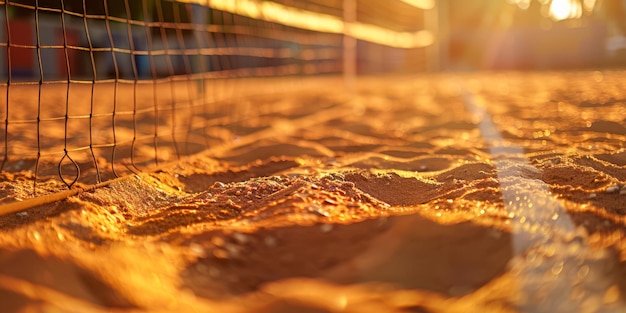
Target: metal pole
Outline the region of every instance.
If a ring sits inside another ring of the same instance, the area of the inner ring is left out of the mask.
[[[427,70],[433,72],[441,70],[441,43],[440,18],[439,16],[440,12],[440,6],[436,1],[435,4],[432,8],[423,10],[424,14],[424,22],[426,30],[432,33],[435,39],[433,43],[427,48],[426,53],[427,62],[426,67]]]
[[[439,70],[449,70],[449,52],[450,36],[449,7],[450,5],[449,0],[441,0],[437,2],[436,9],[434,13],[437,14],[438,20],[438,32],[435,34],[436,38],[435,44],[437,48],[438,52],[438,64]]]
[[[356,20],[356,13],[357,7],[356,0],[344,0],[343,7],[344,28],[343,49],[343,73],[345,85],[348,91],[354,91],[356,75],[356,40],[351,31],[351,27]]]

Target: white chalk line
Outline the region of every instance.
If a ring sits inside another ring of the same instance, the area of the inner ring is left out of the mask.
[[[486,108],[486,103],[469,91],[463,91],[463,98],[466,108],[478,122],[478,127],[489,149],[501,187],[501,191],[505,208],[512,218],[512,243],[514,256],[509,265],[511,272],[517,275],[517,287],[523,294],[523,302],[516,305],[521,312],[618,312],[626,309],[624,303],[620,301],[607,302],[607,295],[616,283],[613,272],[615,260],[604,250],[592,250],[588,244],[586,231],[576,226],[559,200],[552,195],[547,184],[541,180],[527,176],[541,177],[541,170],[532,165],[524,153],[524,148],[507,141],[501,135]],[[536,175],[523,174],[532,173]]]

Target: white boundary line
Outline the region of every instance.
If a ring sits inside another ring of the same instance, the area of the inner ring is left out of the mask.
[[[510,270],[516,277],[517,287],[522,294],[518,309],[523,312],[626,312],[626,305],[620,301],[606,303],[607,295],[618,290],[615,278],[615,259],[605,250],[592,250],[588,244],[586,231],[581,227],[576,227],[559,200],[552,195],[547,184],[538,178],[543,171],[531,165],[529,159],[525,157],[523,148],[505,140],[498,130],[487,110],[485,102],[466,90],[462,96],[466,107],[478,122],[478,127],[484,140],[488,145],[501,187],[504,205],[511,218],[512,226],[512,243],[514,256],[509,264]]]

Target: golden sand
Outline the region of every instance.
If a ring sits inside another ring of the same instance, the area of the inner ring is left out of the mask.
[[[624,310],[626,246],[624,240],[626,200],[626,109],[624,72],[617,72],[439,74],[433,75],[363,79],[353,96],[331,92],[321,82],[318,91],[265,96],[240,105],[274,108],[264,114],[214,126],[212,135],[224,139],[207,150],[174,162],[163,162],[157,171],[126,175],[108,185],[58,201],[0,217],[0,302],[6,312],[485,312],[588,312]],[[30,197],[32,171],[24,170],[4,174],[0,192],[5,202]],[[41,181],[40,188],[57,193],[63,184]]]

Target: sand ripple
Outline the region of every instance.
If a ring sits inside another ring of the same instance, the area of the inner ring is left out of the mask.
[[[14,311],[21,309],[104,312],[112,308],[120,312],[150,311],[299,312],[585,312],[618,312],[624,309],[626,254],[625,230],[626,176],[626,107],[622,101],[624,85],[622,72],[590,73],[546,73],[449,74],[398,80],[382,87],[379,80],[361,81],[361,91],[350,97],[336,93],[307,93],[258,98],[261,114],[212,125],[209,150],[173,163],[163,163],[157,172],[128,175],[104,188],[0,218],[0,301]],[[3,199],[28,196],[28,172],[6,174],[0,190]],[[63,186],[56,182],[41,183],[51,193]]]

